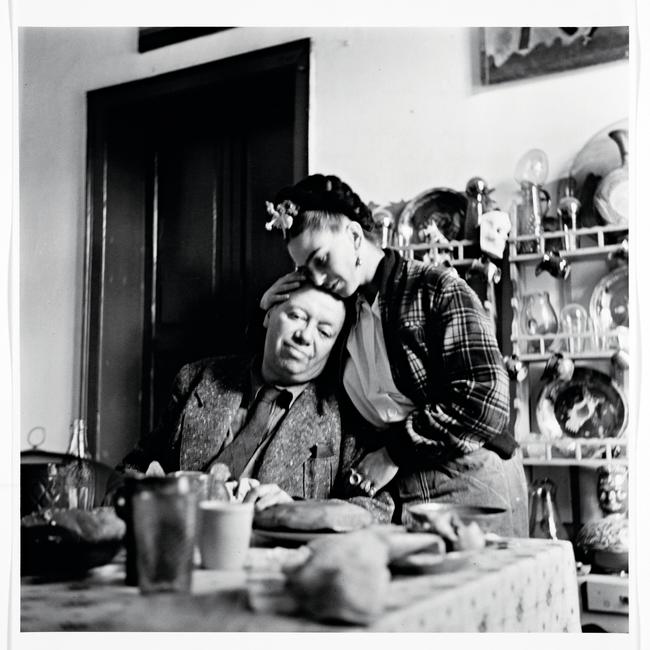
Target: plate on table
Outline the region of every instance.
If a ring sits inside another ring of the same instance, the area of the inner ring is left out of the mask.
[[[412,243],[420,243],[428,241],[427,231],[433,224],[442,235],[449,241],[462,239],[467,205],[467,199],[465,194],[446,188],[433,188],[419,194],[407,203],[399,217],[397,229],[400,233],[400,226],[406,224],[413,228]]]
[[[308,543],[315,540],[342,534],[334,531],[303,531],[281,530],[271,530],[258,528],[254,528],[253,533],[263,540],[273,542],[282,545],[294,546]]]
[[[604,276],[596,285],[591,296],[589,306],[589,313],[597,334],[612,332],[619,326],[629,327],[629,314],[628,310],[629,296],[629,276],[627,267],[621,267]]]
[[[627,426],[628,410],[626,398],[620,389],[607,374],[591,368],[577,367],[569,381],[555,380],[545,385],[539,395],[536,410],[537,420],[541,434],[549,439],[570,438],[583,438],[587,439],[614,438],[621,436]],[[597,447],[589,451],[585,448],[583,456],[594,455],[597,451]]]
[[[398,574],[413,575],[445,573],[461,570],[467,567],[476,553],[476,551],[452,551],[444,554],[423,552],[415,553],[393,561],[389,566],[392,573]]]
[[[457,514],[463,524],[467,525],[473,521],[477,521],[480,525],[481,520],[490,517],[503,514],[506,512],[505,508],[497,507],[466,505],[447,503],[433,502],[411,505],[407,507],[409,512],[419,518],[432,518],[438,515],[450,512]]]
[[[299,533],[345,532],[363,528],[369,525],[374,521],[370,512],[359,506],[340,499],[311,499],[313,500],[295,501],[275,504],[256,512],[254,518],[254,530]]]

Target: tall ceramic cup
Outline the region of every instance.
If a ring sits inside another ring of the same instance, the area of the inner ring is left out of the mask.
[[[200,551],[202,566],[208,569],[237,570],[243,568],[251,537],[253,517],[253,503],[227,502],[211,500],[200,502],[199,507],[199,526],[198,543]]]

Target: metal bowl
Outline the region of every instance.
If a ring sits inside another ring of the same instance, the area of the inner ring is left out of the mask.
[[[57,579],[81,577],[92,568],[108,564],[116,556],[122,545],[122,539],[112,539],[95,542],[87,542],[70,530],[58,525],[44,525],[21,529],[21,575]]]
[[[494,517],[504,514],[506,510],[500,507],[477,506],[432,502],[409,505],[405,506],[406,514],[404,525],[411,530],[422,530],[435,529],[442,523],[440,518],[455,515],[465,526],[475,522],[485,533],[493,528],[491,524]]]
[[[32,514],[23,518],[21,522],[21,575],[57,579],[78,577],[86,573],[89,569],[109,563],[117,554],[123,544],[124,530],[119,526],[109,535],[103,538],[87,539],[74,530],[49,519],[48,514],[44,513]],[[97,508],[87,512],[109,511],[113,508]]]

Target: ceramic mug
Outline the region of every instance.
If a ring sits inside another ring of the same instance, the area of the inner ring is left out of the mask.
[[[209,569],[236,570],[243,568],[251,537],[254,508],[253,503],[233,502],[226,502],[213,500],[199,502],[199,525],[198,544],[200,552],[202,567]]]

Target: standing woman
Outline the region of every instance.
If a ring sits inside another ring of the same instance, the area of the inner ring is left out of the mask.
[[[280,191],[267,208],[272,218],[266,228],[280,227],[297,270],[274,282],[261,300],[265,309],[306,278],[351,301],[350,327],[342,357],[342,379],[351,429],[366,447],[374,448],[358,462],[351,478],[369,495],[388,485],[404,522],[404,504],[434,501],[506,508],[506,514],[493,517],[491,531],[508,536],[527,536],[527,494],[523,467],[516,443],[507,430],[509,411],[509,382],[491,325],[476,295],[455,270],[406,259],[394,250],[382,250],[375,241],[375,225],[370,210],[350,187],[335,176],[316,174]]]

